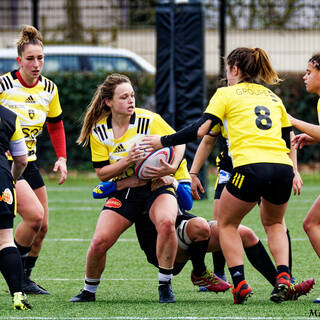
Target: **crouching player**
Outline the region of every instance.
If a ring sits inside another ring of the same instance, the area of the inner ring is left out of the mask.
[[[229,283],[221,279],[206,268],[205,261],[205,254],[208,252],[221,252],[219,241],[218,229],[216,221],[207,221],[203,218],[195,216],[185,211],[192,209],[192,198],[190,188],[190,183],[186,180],[181,179],[179,167],[175,175],[177,179],[167,176],[153,181],[153,185],[155,189],[163,185],[173,185],[177,193],[180,210],[176,222],[176,227],[178,242],[178,249],[174,265],[173,275],[178,275],[187,262],[191,260],[193,266],[193,270],[191,274],[191,281],[200,287],[205,287],[208,291],[219,292],[224,292],[231,287]],[[247,257],[250,262],[266,279],[273,287],[276,282],[277,271],[262,243],[250,228],[240,225],[239,230],[240,234]],[[135,226],[137,235],[141,249],[145,252],[148,262],[157,267],[156,246],[157,232],[147,214],[139,216],[135,222]],[[309,279],[300,283],[290,286],[285,300],[296,300],[302,295],[308,294],[314,285],[314,279]],[[106,197],[110,190],[114,188],[121,188],[121,184],[126,182],[122,180],[121,182],[102,182],[94,189],[93,194],[94,198],[101,198]],[[131,177],[127,179],[138,179],[135,177]]]

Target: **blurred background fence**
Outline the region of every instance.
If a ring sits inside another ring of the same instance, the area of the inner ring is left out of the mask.
[[[205,52],[205,65],[207,101],[214,92],[224,71],[222,56],[238,46],[261,47],[267,51],[275,68],[286,81],[274,89],[284,100],[289,111],[300,118],[313,122],[317,122],[316,109],[316,97],[306,93],[301,77],[312,54],[320,50],[320,0],[313,0],[190,0],[190,2],[202,2],[205,15],[205,30],[204,34]],[[141,56],[155,66],[156,62],[156,46],[155,9],[159,2],[173,2],[175,1],[135,0],[0,0],[0,48],[13,47],[23,24],[33,24],[41,31],[45,44],[88,44],[129,49]],[[47,74],[50,78],[58,84],[61,101],[64,111],[68,142],[69,162],[72,166],[85,167],[84,163],[89,163],[89,155],[84,155],[80,148],[75,146],[75,140],[80,128],[80,117],[91,98],[92,94],[99,82],[103,80],[106,74],[60,74]],[[150,96],[154,95],[154,75],[131,75],[136,83],[138,106],[144,106],[151,101]],[[299,160],[305,162],[320,161],[320,153],[315,146],[299,152]],[[48,149],[47,139],[40,137],[39,149],[42,154],[41,165],[46,166],[52,154]],[[177,4],[187,2],[182,0],[175,0]]]

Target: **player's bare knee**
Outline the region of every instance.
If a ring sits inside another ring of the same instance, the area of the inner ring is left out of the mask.
[[[187,228],[189,239],[196,242],[197,241],[203,241],[208,239],[210,235],[210,227],[208,223],[204,218],[199,217],[191,219],[190,218]]]
[[[242,240],[244,247],[250,247],[258,243],[259,239],[256,235],[253,230],[247,227],[243,226],[239,226],[239,230],[240,236]]]
[[[308,220],[310,219],[305,218],[307,219],[304,219],[303,223],[303,227],[304,231],[308,234],[310,231],[312,227],[312,223]]]
[[[163,220],[157,227],[158,234],[164,236],[168,237],[171,235],[175,235],[175,227],[171,220],[169,219],[163,219]]]
[[[92,253],[96,256],[104,255],[107,250],[110,249],[113,243],[107,239],[106,239],[99,237],[94,237],[90,245],[90,249]]]

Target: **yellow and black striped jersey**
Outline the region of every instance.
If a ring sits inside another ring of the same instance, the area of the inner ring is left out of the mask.
[[[289,151],[282,136],[282,128],[291,126],[286,110],[280,98],[267,88],[259,84],[247,83],[240,83],[229,87],[219,88],[211,99],[205,113],[213,114],[221,120],[228,135],[229,149],[234,167],[255,163],[280,163],[292,165],[292,161],[288,156]]]
[[[191,183],[191,178],[187,167],[187,163],[186,159],[183,159],[174,175],[173,175],[176,180],[181,183]]]
[[[36,146],[37,136],[41,133],[47,117],[54,118],[60,117],[62,113],[57,86],[50,80],[41,75],[36,85],[32,87],[24,86],[19,79],[16,70],[0,76],[0,104],[12,110],[18,115],[28,150],[28,161],[32,161],[36,160]]]
[[[92,131],[90,137],[90,144],[93,166],[96,168],[100,168],[106,165],[114,163],[127,156],[129,151],[133,145],[133,144],[147,135],[167,135],[175,132],[159,115],[148,110],[139,108],[135,108],[135,112],[131,117],[129,127],[123,136],[116,139],[113,134],[111,116],[111,114],[99,121]],[[134,175],[134,165],[132,164],[119,176],[112,179],[115,180],[121,179]]]

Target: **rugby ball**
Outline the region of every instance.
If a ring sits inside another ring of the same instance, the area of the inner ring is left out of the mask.
[[[135,167],[135,173],[139,179],[146,180],[150,179],[145,171],[146,167],[150,166],[155,167],[160,167],[161,165],[160,159],[162,159],[166,162],[171,163],[173,159],[174,150],[173,147],[165,147],[154,151],[147,154],[146,157],[141,160],[137,161]]]

